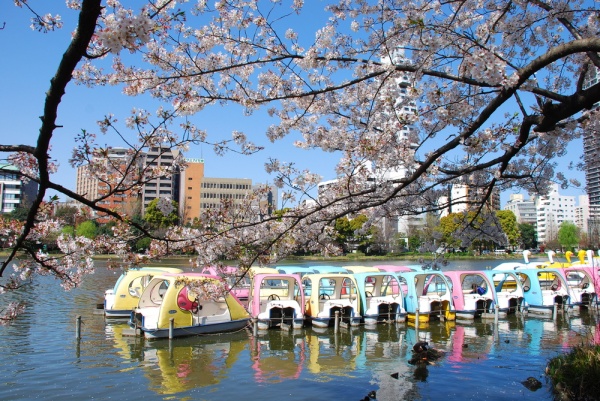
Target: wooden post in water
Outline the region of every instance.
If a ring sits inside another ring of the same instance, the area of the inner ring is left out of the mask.
[[[78,315],[76,318],[76,338],[77,340],[81,339],[81,315]]]
[[[499,316],[499,308],[498,304],[495,304],[495,308],[494,313],[495,311],[494,318],[494,323],[497,328]]]
[[[174,318],[170,318],[169,321],[169,339],[171,339],[173,338],[174,324]]]
[[[339,311],[335,311],[334,324],[334,332],[337,333],[339,332]]]
[[[557,316],[557,303],[554,303],[553,310],[553,319],[556,320]]]
[[[415,328],[418,329],[419,327],[419,310],[417,307],[415,315]]]

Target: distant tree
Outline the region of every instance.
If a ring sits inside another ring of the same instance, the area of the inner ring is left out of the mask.
[[[579,248],[582,249],[590,249],[590,244],[589,237],[587,233],[583,231],[580,231],[580,235]]]
[[[79,209],[74,206],[66,206],[59,206],[56,210],[54,216],[57,219],[63,222],[63,224],[72,225],[78,224],[76,218],[79,213]]]
[[[73,237],[75,234],[75,228],[71,225],[66,226],[62,227],[61,232],[62,233],[69,236]]]
[[[560,226],[557,237],[560,245],[566,248],[566,250],[571,250],[578,245],[580,239],[579,234],[579,228],[573,223],[569,221],[564,221]]]
[[[439,222],[437,229],[442,235],[441,241],[447,247],[461,247],[461,241],[454,235],[460,228],[465,216],[460,213],[451,213],[446,216],[442,217]]]
[[[362,248],[366,254],[373,255],[384,255],[389,252],[388,244],[384,235],[384,231],[377,225],[372,225],[369,230],[369,235],[365,238],[364,247]]]
[[[396,253],[406,251],[407,245],[407,235],[404,233],[395,233],[393,236],[391,241],[392,245],[392,251]]]
[[[522,223],[517,226],[520,232],[521,244],[524,249],[530,249],[537,248],[537,240],[536,231],[535,227],[531,224],[527,223]]]
[[[345,252],[351,251],[353,247],[360,250],[365,250],[370,244],[370,231],[366,233],[360,233],[359,230],[361,230],[364,224],[369,219],[364,215],[358,215],[357,217],[350,219],[343,217],[336,220],[335,225],[335,239]]]
[[[147,237],[145,237],[138,240],[135,245],[135,250],[139,252],[145,251],[146,250],[150,247],[151,239]]]
[[[89,239],[95,239],[97,235],[97,231],[98,229],[96,223],[92,221],[88,220],[87,220],[78,225],[75,230],[76,235],[85,237]]]
[[[436,214],[432,213],[426,213],[425,224],[418,232],[418,234],[421,240],[421,245],[428,243],[435,243],[439,238],[439,233],[437,229],[440,223],[440,218]]]
[[[518,245],[520,240],[520,233],[516,217],[512,211],[508,210],[501,210],[496,212],[496,216],[498,219],[503,232],[506,234],[508,240],[508,244],[513,247]]]
[[[113,234],[113,229],[116,225],[116,221],[112,220],[106,223],[99,226],[98,229],[97,234],[100,235],[112,236]]]
[[[143,219],[154,228],[164,228],[174,226],[178,221],[178,205],[176,201],[165,199],[167,198],[156,198],[150,202],[146,208]]]
[[[47,251],[53,251],[58,249],[58,245],[57,242],[59,235],[63,234],[62,230],[60,231],[52,231],[50,232],[45,236],[40,239],[40,242],[42,246],[42,250]]]
[[[474,247],[482,248],[486,247],[507,246],[508,240],[495,213],[473,211],[469,211],[464,217],[463,221],[459,230],[454,234],[461,242],[463,247],[469,248]]]
[[[21,221],[26,221],[28,213],[27,209],[22,207],[18,207],[14,209],[8,214],[9,219]]]
[[[479,248],[499,245],[504,246],[508,243],[507,236],[503,231],[500,222],[494,213],[481,213],[477,211],[470,211],[466,213],[452,213],[440,219],[440,229],[443,234],[443,240],[447,247]]]
[[[408,237],[408,247],[409,251],[414,252],[416,252],[420,247],[422,243],[422,241],[421,236],[417,234],[419,233],[414,233]]]

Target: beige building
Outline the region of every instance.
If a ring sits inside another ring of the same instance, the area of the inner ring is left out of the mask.
[[[186,160],[187,168],[180,173],[180,192],[179,203],[181,223],[186,224],[190,223],[199,218],[201,213],[201,187],[204,177],[204,160],[190,158]]]
[[[235,203],[240,203],[252,190],[252,179],[226,178],[216,178],[204,177],[201,184],[200,191],[200,211],[221,207],[221,199],[231,199]]]

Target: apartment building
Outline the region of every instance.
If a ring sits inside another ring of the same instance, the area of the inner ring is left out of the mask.
[[[144,168],[162,167],[171,171],[167,174],[161,175],[149,181],[143,186],[142,195],[142,215],[150,202],[158,198],[169,198],[176,201],[180,200],[180,171],[173,168],[174,159],[180,156],[180,152],[166,147],[153,147],[147,152],[144,163]]]
[[[0,213],[10,213],[22,204],[25,204],[29,201],[33,200],[37,194],[38,186],[37,182],[29,181],[25,182],[22,177],[18,168],[9,164],[0,164]]]
[[[452,184],[448,190],[448,195],[440,197],[439,201],[439,205],[448,205],[440,213],[440,217],[444,217],[451,213],[464,213],[480,206],[482,200],[486,193],[487,189],[468,184]],[[486,204],[487,210],[493,211],[500,210],[500,191],[496,188],[494,188],[491,196],[487,199]]]
[[[100,161],[102,170],[100,175],[90,173],[90,165],[84,165],[77,168],[76,175],[76,192],[89,200],[99,200],[97,205],[131,216],[140,213],[139,199],[141,188],[132,186],[139,178],[142,168],[143,158],[132,165],[130,152],[129,148],[116,147],[107,149],[107,158]],[[102,213],[93,212],[92,217],[96,218],[99,223],[105,223],[109,221],[110,217]],[[115,189],[115,184],[120,182],[119,189]]]
[[[220,208],[222,199],[230,199],[235,203],[241,203],[252,190],[252,180],[246,178],[242,179],[238,178],[219,178],[203,177],[200,188],[200,210],[201,212],[209,209]]]
[[[544,196],[536,196],[535,201],[537,220],[536,226],[537,230],[538,242],[543,243],[556,239],[561,224],[565,221],[569,221],[575,224],[575,196],[568,196],[560,195],[558,191],[558,185],[553,184],[549,193]]]

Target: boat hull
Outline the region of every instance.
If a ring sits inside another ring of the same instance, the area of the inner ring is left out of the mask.
[[[243,319],[225,322],[184,327],[172,328],[172,337],[179,337],[199,335],[214,334],[238,331],[243,329],[249,325],[250,320],[249,318]],[[171,329],[146,329],[143,327],[138,327],[143,333],[145,337],[150,339],[163,338],[170,338]]]
[[[260,317],[257,321],[257,328],[260,330],[268,330],[274,327],[281,327],[282,323],[284,326],[288,322],[275,321],[271,319],[260,319]],[[291,327],[294,329],[301,329],[304,325],[304,318],[303,317],[299,318],[291,320]]]
[[[380,323],[392,323],[390,322],[402,323],[406,321],[407,315],[406,313],[393,312],[389,316],[378,314],[372,314],[364,316],[364,321],[365,325],[370,326],[374,326]]]
[[[329,318],[331,317],[323,318],[316,317],[310,319],[310,323],[313,327],[322,328],[326,328],[334,325],[335,318]],[[362,317],[353,317],[349,318],[339,319],[344,322],[348,322],[352,327],[356,327],[361,325]]]
[[[104,313],[107,318],[130,318],[132,310],[122,310],[108,309],[104,309]]]

